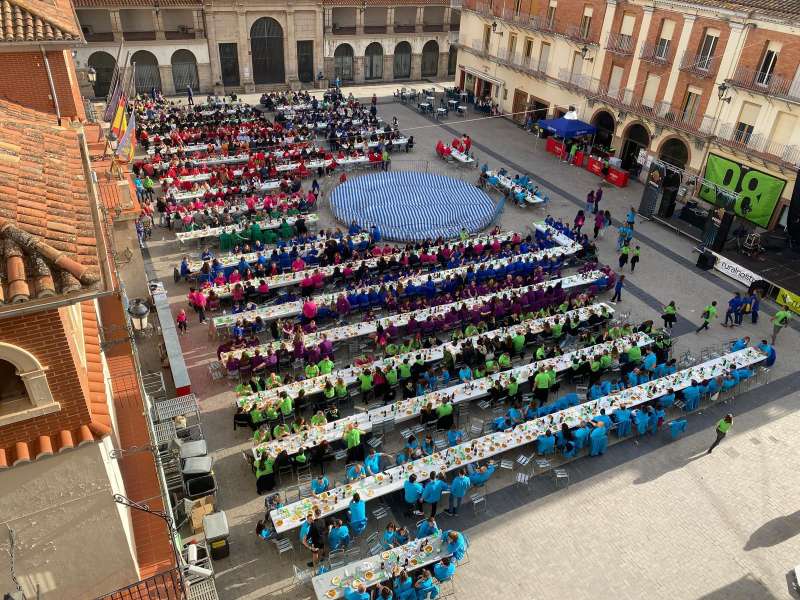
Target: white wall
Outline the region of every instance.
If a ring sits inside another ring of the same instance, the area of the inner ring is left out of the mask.
[[[49,600],[93,598],[138,580],[136,566],[120,514],[112,498],[114,490],[104,463],[101,444],[92,444],[0,472],[0,517],[16,534],[15,566],[17,575],[27,597],[34,597],[37,583],[42,598]],[[11,590],[8,536],[0,535],[0,589]]]

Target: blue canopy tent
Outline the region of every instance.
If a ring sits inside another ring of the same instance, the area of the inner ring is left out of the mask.
[[[554,135],[566,139],[570,139],[588,135],[592,135],[596,132],[596,128],[592,125],[575,119],[565,119],[564,117],[555,119],[539,119],[538,126]]]

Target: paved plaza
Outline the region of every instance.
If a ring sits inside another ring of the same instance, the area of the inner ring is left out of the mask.
[[[540,599],[561,598],[658,599],[699,598],[713,600],[790,598],[791,569],[800,562],[800,515],[793,464],[800,458],[795,437],[800,421],[796,408],[800,395],[800,338],[796,325],[782,332],[776,343],[778,358],[766,384],[688,418],[688,434],[672,442],[666,432],[612,445],[604,456],[568,462],[569,487],[557,489],[549,476],[536,477],[529,490],[515,485],[512,474],[500,472],[491,480],[485,512],[476,515],[467,503],[458,517],[438,516],[439,526],[466,531],[471,541],[468,564],[460,565],[454,585],[458,600],[501,598]],[[256,522],[263,515],[264,499],[256,495],[254,478],[241,453],[253,447],[246,430],[232,428],[234,394],[229,380],[211,381],[208,370],[218,344],[190,312],[189,330],[181,341],[192,384],[202,407],[203,430],[215,460],[219,507],[226,512],[231,528],[231,557],[215,562],[217,588],[222,599],[311,599],[311,586],[291,586],[292,561],[303,566],[308,558],[292,531],[296,553],[278,557],[274,546],[255,537]],[[413,151],[393,155],[392,169],[428,170],[476,182],[479,170],[446,165],[434,153],[435,142],[469,133],[479,164],[531,175],[552,199],[546,211],[507,204],[498,222],[502,229],[527,232],[531,223],[548,213],[571,222],[589,190],[598,186],[599,179],[587,171],[566,165],[544,151],[544,142],[507,120],[474,114],[437,122],[392,99],[390,86],[353,89],[358,96],[381,95],[378,113],[388,121],[396,115],[402,132],[416,138]],[[694,242],[654,222],[637,223],[634,243],[641,246],[641,261],[632,275],[627,267],[626,286],[616,310],[630,314],[631,323],[653,318],[658,326],[663,306],[673,299],[678,307],[675,357],[689,351],[698,357],[702,348],[748,334],[754,342],[769,337],[775,305],[764,303],[758,326],[748,322],[733,333],[716,322],[707,333],[694,334],[704,306],[715,299],[723,308],[734,291],[744,291],[736,282],[695,267]],[[174,312],[186,306],[187,283],[173,283],[172,274],[182,255],[198,252],[193,243],[183,251],[171,232],[156,227],[144,255],[149,276],[166,282]],[[631,206],[638,207],[642,188],[636,181],[623,190],[605,185],[602,205],[619,222]],[[728,411],[736,415],[732,431],[712,455],[704,453],[714,438],[714,424]],[[598,240],[601,262],[616,266],[615,230]],[[334,225],[331,212],[322,200],[319,228]],[[403,501],[391,499],[394,520],[414,525],[397,510]],[[338,177],[323,181],[323,193],[328,193]]]

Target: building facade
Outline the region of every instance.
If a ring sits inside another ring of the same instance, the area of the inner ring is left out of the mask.
[[[800,161],[800,130],[796,126],[800,111],[799,26],[800,11],[795,4],[769,0],[755,6],[740,2],[714,2],[587,0],[518,0],[509,3],[465,0],[461,25],[457,83],[478,95],[488,95],[516,120],[562,115],[574,106],[580,118],[597,126],[599,143],[614,148],[626,168],[632,166],[644,153],[712,180],[738,178],[737,192],[750,191],[767,205],[768,219],[757,224],[770,227],[785,218]]]
[[[423,3],[418,0],[401,0],[395,3],[384,0],[372,0],[365,2],[354,0],[324,0],[325,22],[324,49],[325,77],[332,81],[337,77],[344,83],[407,81],[426,79],[443,79],[455,75],[458,33],[460,25],[460,4],[439,0],[433,0]]]

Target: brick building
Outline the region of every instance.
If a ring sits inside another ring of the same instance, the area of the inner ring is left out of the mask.
[[[733,1],[672,2],[543,0],[465,1],[461,25],[457,82],[478,95],[488,95],[517,120],[561,115],[574,105],[580,118],[599,127],[598,141],[615,148],[625,167],[634,166],[643,148],[647,154],[715,181],[732,175],[740,195],[748,184],[758,185],[752,199],[761,198],[767,216],[756,223],[770,228],[784,221],[800,161],[800,130],[796,126],[800,104],[800,33],[797,4],[768,0],[756,3]]]
[[[144,513],[133,513],[113,501],[114,493],[149,502],[155,510],[163,505],[154,459],[149,451],[121,460],[114,449],[149,445],[142,393],[112,249],[112,226],[100,201],[136,197],[108,176],[109,162],[90,160],[104,149],[96,126],[87,124],[71,49],[82,43],[81,31],[70,3],[9,0],[0,6],[0,62],[5,69],[0,90],[0,387],[0,514],[15,538],[13,552],[7,535],[0,542],[0,591],[15,591],[11,566],[27,598],[91,598],[175,566],[168,533],[162,521]]]

